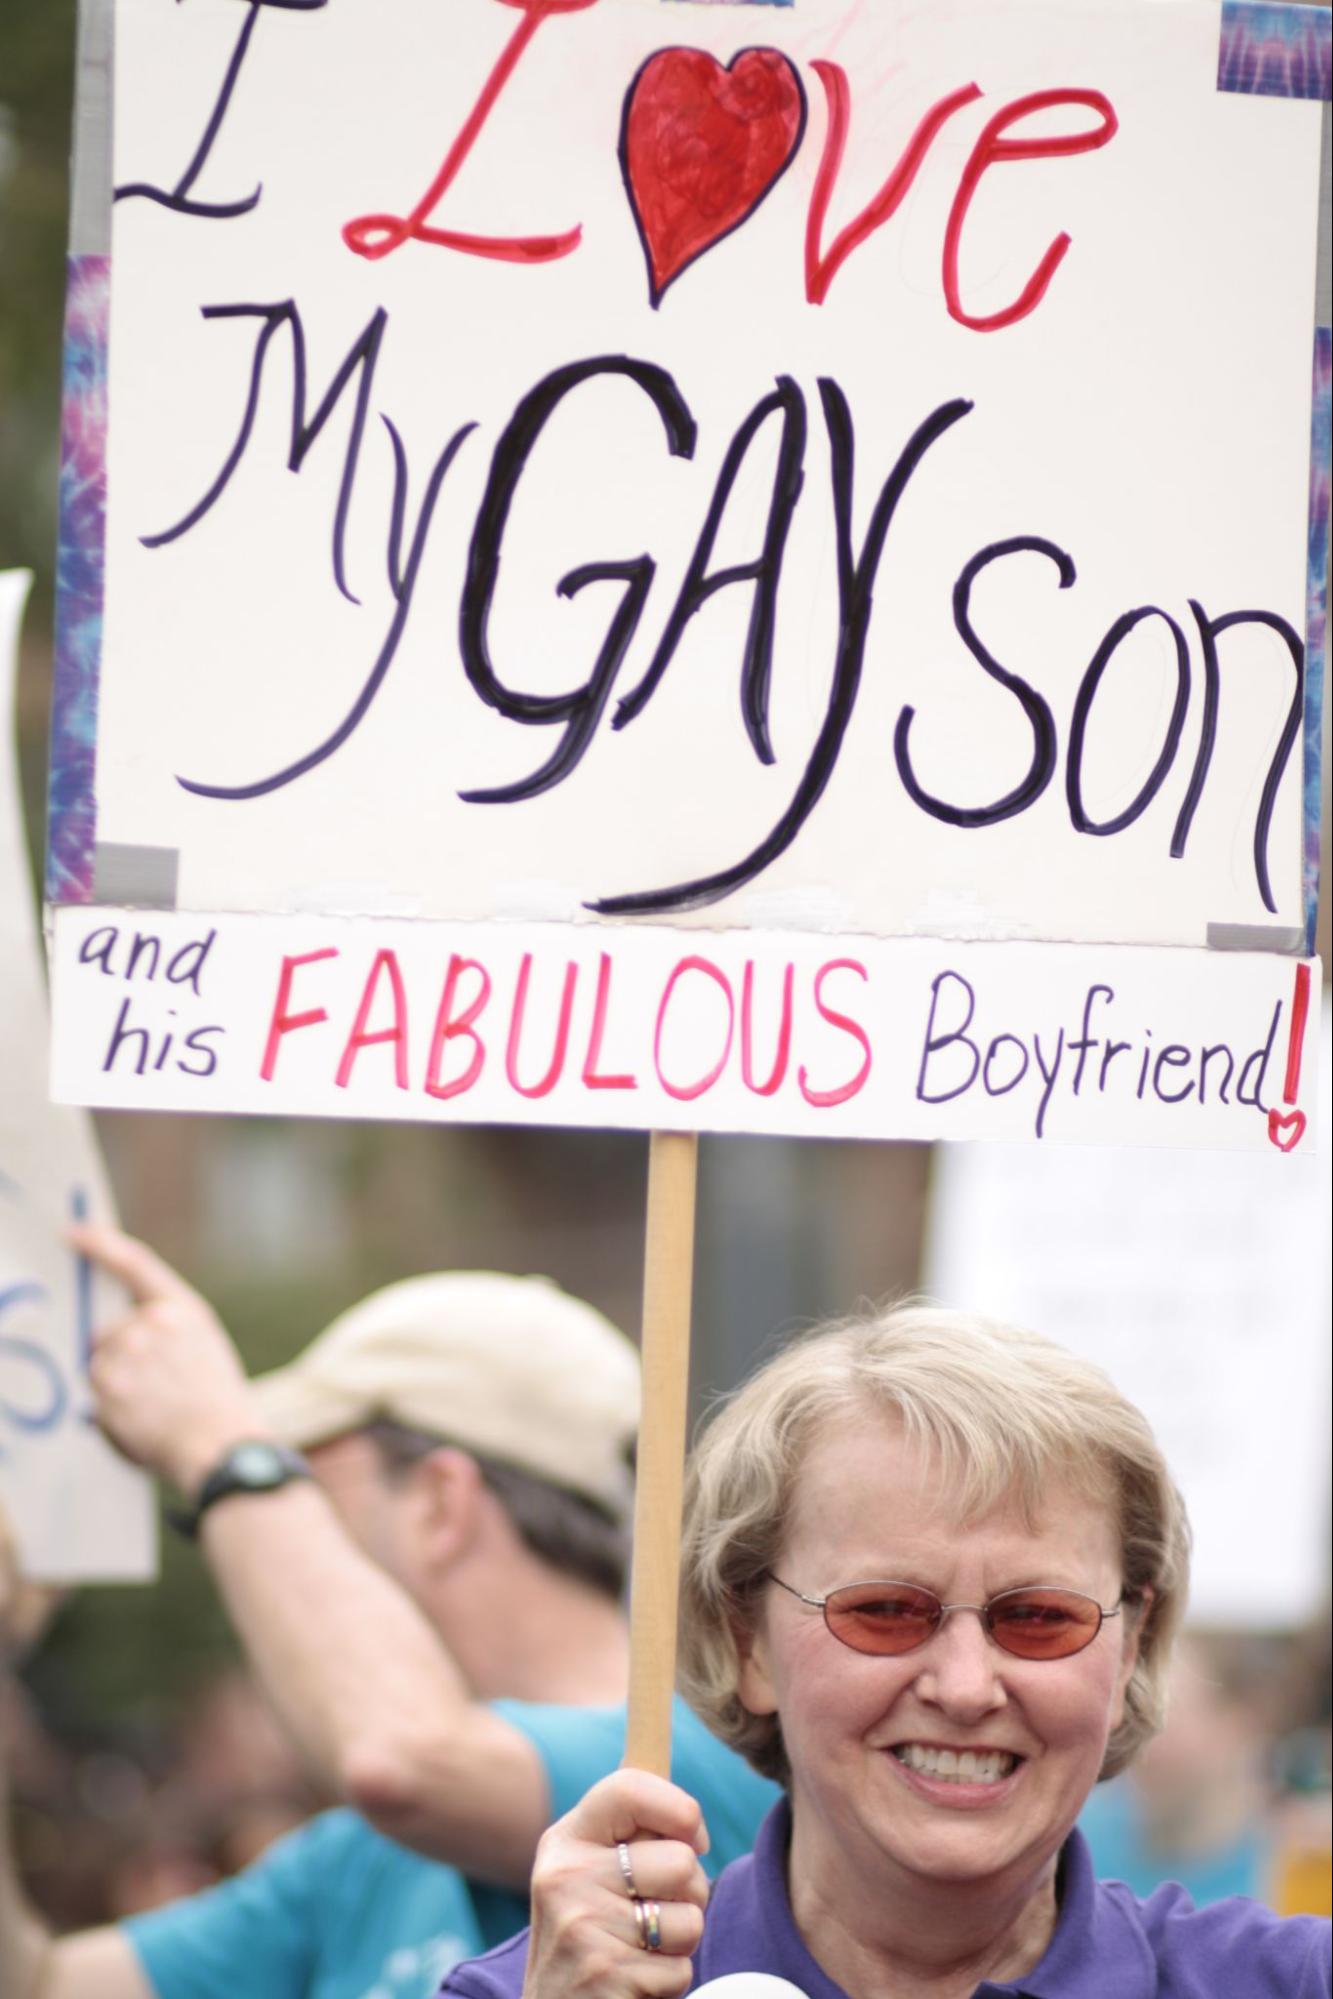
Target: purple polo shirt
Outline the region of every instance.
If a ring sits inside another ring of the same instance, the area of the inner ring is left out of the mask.
[[[1237,1897],[1197,1910],[1184,1891],[1173,1883],[1141,1902],[1121,1883],[1095,1881],[1087,1844],[1076,1829],[1061,1852],[1058,1921],[1049,1948],[1036,1968],[1018,1982],[978,1985],[975,1999],[1328,1999],[1333,1988],[1329,1923],[1314,1917],[1279,1918],[1260,1903]],[[786,1979],[809,1999],[849,1999],[811,1957],[795,1927],[784,1881],[790,1810],[784,1800],[765,1819],[754,1852],[727,1867],[714,1886],[703,1945],[694,1960],[694,1990],[733,1972],[761,1972]],[[527,1934],[450,1973],[439,1999],[521,1999]]]

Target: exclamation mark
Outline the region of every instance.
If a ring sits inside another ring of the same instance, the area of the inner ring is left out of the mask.
[[[1284,1105],[1294,1107],[1282,1112],[1275,1107],[1268,1111],[1268,1134],[1271,1142],[1284,1152],[1291,1152],[1300,1142],[1308,1125],[1305,1114],[1296,1107],[1299,1090],[1304,1039],[1309,1008],[1310,986],[1310,966],[1303,963],[1296,968],[1287,1064],[1283,1095]]]

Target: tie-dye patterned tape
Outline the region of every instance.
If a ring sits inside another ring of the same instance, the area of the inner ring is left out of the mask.
[[[69,258],[64,339],[54,686],[48,807],[47,896],[52,903],[88,901],[92,893],[96,808],[94,784],[99,671],[102,627],[106,495],[107,373],[110,261],[104,254]]]
[[[1226,92],[1322,100],[1330,97],[1330,14],[1328,8],[1277,3],[1273,0],[1223,0],[1217,88]]]
[[[1319,881],[1322,756],[1321,733],[1322,697],[1327,654],[1327,639],[1330,490],[1330,328],[1316,329],[1313,368],[1305,662],[1303,890],[1308,950],[1314,950]],[[1333,68],[1331,18],[1327,7],[1281,4],[1274,0],[1223,0],[1217,82],[1218,91],[1311,100],[1328,100]]]
[[[1308,952],[1314,952],[1319,889],[1322,758],[1321,725],[1324,678],[1326,669],[1329,590],[1330,485],[1333,478],[1333,333],[1328,326],[1316,329],[1313,373],[1307,587],[1304,746],[1304,831],[1303,874]]]

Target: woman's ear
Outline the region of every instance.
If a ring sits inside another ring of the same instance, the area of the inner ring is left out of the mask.
[[[761,1612],[755,1625],[745,1624],[738,1619],[733,1621],[732,1632],[738,1659],[737,1694],[742,1706],[752,1715],[769,1715],[777,1712],[777,1701],[769,1660],[769,1650]]]
[[[1149,1620],[1156,1594],[1153,1586],[1145,1585],[1123,1608],[1124,1631],[1113,1727],[1118,1727],[1124,1718],[1127,1689],[1140,1656],[1141,1642]]]

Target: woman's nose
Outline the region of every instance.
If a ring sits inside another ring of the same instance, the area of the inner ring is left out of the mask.
[[[993,1712],[1006,1698],[999,1666],[1001,1654],[989,1636],[977,1608],[961,1604],[948,1610],[939,1628],[922,1650],[919,1680],[922,1696],[962,1719]]]

